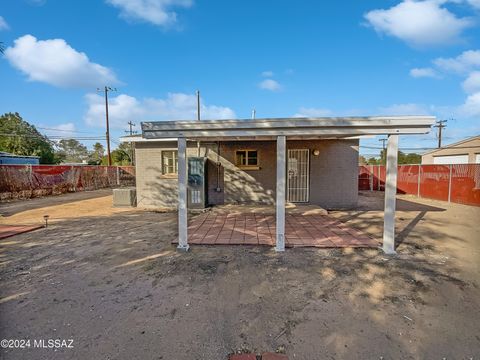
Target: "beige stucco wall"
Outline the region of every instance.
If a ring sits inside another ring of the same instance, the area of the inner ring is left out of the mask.
[[[274,204],[275,198],[276,176],[276,141],[240,141],[236,142],[221,142],[218,153],[216,144],[202,144],[201,154],[209,157],[208,172],[208,196],[211,204],[259,203],[266,204]],[[310,149],[310,203],[315,204],[328,208],[350,208],[356,205],[358,198],[358,140],[317,140],[313,141],[287,141],[287,148],[294,149]],[[176,143],[147,142],[136,144],[137,201],[138,207],[149,208],[176,207],[178,193],[177,178],[167,178],[161,174],[161,153],[162,149],[176,148]],[[256,170],[241,170],[234,165],[235,149],[254,149],[258,151],[260,169]],[[188,155],[196,156],[197,150],[194,142],[188,143]],[[217,161],[221,162],[219,182],[220,193],[215,191],[217,184]],[[313,156],[312,152],[315,148],[321,151],[319,156]]]
[[[468,155],[468,163],[475,163],[476,154],[480,154],[480,137],[477,137],[469,141],[468,141],[432,152],[424,155],[422,155],[422,164],[434,164],[434,157],[440,156],[463,155]]]

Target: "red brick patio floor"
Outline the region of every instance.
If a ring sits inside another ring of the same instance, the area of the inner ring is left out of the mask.
[[[256,245],[275,246],[275,215],[260,213],[219,213],[209,212],[197,216],[189,222],[188,231],[188,244],[215,245]],[[286,214],[286,247],[319,247],[324,248],[347,247],[378,247],[379,243],[370,236],[339,221],[327,215],[310,215]],[[179,240],[173,240],[175,244]]]

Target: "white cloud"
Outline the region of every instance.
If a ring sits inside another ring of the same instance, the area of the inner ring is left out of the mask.
[[[264,77],[273,77],[274,75],[275,74],[271,71],[264,71],[260,74]]]
[[[109,98],[109,118],[112,128],[125,129],[128,121],[161,120],[194,120],[197,116],[197,102],[195,94],[169,93],[165,99],[153,98],[146,98],[140,101],[134,97],[124,94]],[[98,94],[90,93],[85,96],[88,108],[83,120],[89,125],[104,127],[105,117],[105,107],[104,98]],[[212,105],[201,104],[201,119],[231,119],[236,117],[234,111],[227,107]]]
[[[14,47],[8,47],[5,51],[5,56],[12,66],[18,69],[27,75],[29,81],[37,81],[46,83],[60,87],[94,87],[107,84],[110,85],[119,84],[119,82],[111,69],[95,63],[91,62],[85,53],[76,51],[62,39],[38,40],[33,35],[26,35],[14,40]]]
[[[446,1],[436,0],[417,1],[409,0],[405,0],[389,9],[378,9],[368,12],[364,16],[367,21],[378,33],[382,33],[399,38],[412,46],[423,47],[421,46],[443,45],[449,43],[454,43],[459,41],[462,33],[465,29],[473,25],[473,21],[469,18],[459,18],[441,5]]]
[[[378,113],[382,115],[426,115],[430,114],[429,109],[423,105],[419,104],[411,103],[407,103],[403,104],[394,104],[390,106],[386,107],[382,107],[378,109]]]
[[[476,117],[480,116],[480,91],[468,96],[466,100],[463,105],[461,105],[459,109],[459,113],[464,116],[471,117]]]
[[[325,117],[332,116],[332,111],[328,109],[322,108],[311,108],[301,107],[296,114],[293,115],[293,117]]]
[[[477,9],[480,9],[480,0],[467,0],[467,3],[473,7]]]
[[[40,129],[48,134],[48,136],[61,136],[63,137],[74,136],[74,135],[76,128],[74,123],[68,122],[70,123],[66,123],[57,125],[51,125],[44,127],[39,127],[39,130]]]
[[[462,84],[463,89],[468,93],[473,93],[479,91],[480,91],[480,71],[473,71],[475,72],[471,72],[467,78]]]
[[[0,31],[3,30],[8,30],[10,28],[8,24],[5,19],[1,16],[0,17]]]
[[[177,23],[177,13],[171,10],[172,7],[190,8],[193,4],[193,0],[106,0],[106,2],[120,9],[120,16],[128,20],[134,20],[146,22],[159,26],[167,27]]]
[[[410,70],[410,76],[414,77],[415,78],[420,78],[425,77],[436,78],[439,76],[438,75],[434,69],[430,68],[426,67],[428,68],[414,68]]]
[[[459,73],[466,73],[472,70],[473,68],[480,67],[480,50],[469,50],[464,52],[458,56],[454,58],[437,58],[432,62],[443,71]]]
[[[272,79],[266,79],[262,81],[257,85],[261,88],[261,89],[273,91],[277,91],[281,90],[282,86],[276,81]]]

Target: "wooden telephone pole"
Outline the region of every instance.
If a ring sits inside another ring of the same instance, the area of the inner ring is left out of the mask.
[[[433,126],[438,128],[438,148],[441,148],[442,140],[442,129],[446,127],[447,120],[440,120],[435,123],[437,124]]]
[[[106,119],[106,132],[107,152],[108,166],[111,166],[112,163],[111,158],[110,137],[109,126],[108,99],[108,92],[111,91],[117,91],[117,89],[106,86],[102,89],[97,88],[98,93],[99,92],[104,92],[105,99]]]

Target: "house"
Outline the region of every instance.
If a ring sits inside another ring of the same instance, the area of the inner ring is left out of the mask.
[[[4,152],[0,152],[0,165],[39,165],[39,161],[40,157],[38,156],[31,156],[17,155],[12,153]]]
[[[394,222],[398,135],[423,134],[428,132],[435,119],[429,116],[400,116],[393,117],[292,118],[237,120],[175,121],[142,122],[142,136],[124,137],[123,141],[135,142],[138,206],[149,208],[162,207],[177,207],[179,219],[179,249],[188,249],[187,234],[187,208],[221,204],[273,204],[276,209],[276,249],[283,252],[285,231],[285,202],[316,204],[328,208],[354,208],[358,198],[358,148],[360,136],[388,135],[387,179],[385,209],[384,250],[388,253],[394,253]]]
[[[438,149],[432,150],[422,154],[422,164],[480,164],[480,134],[446,146]]]

